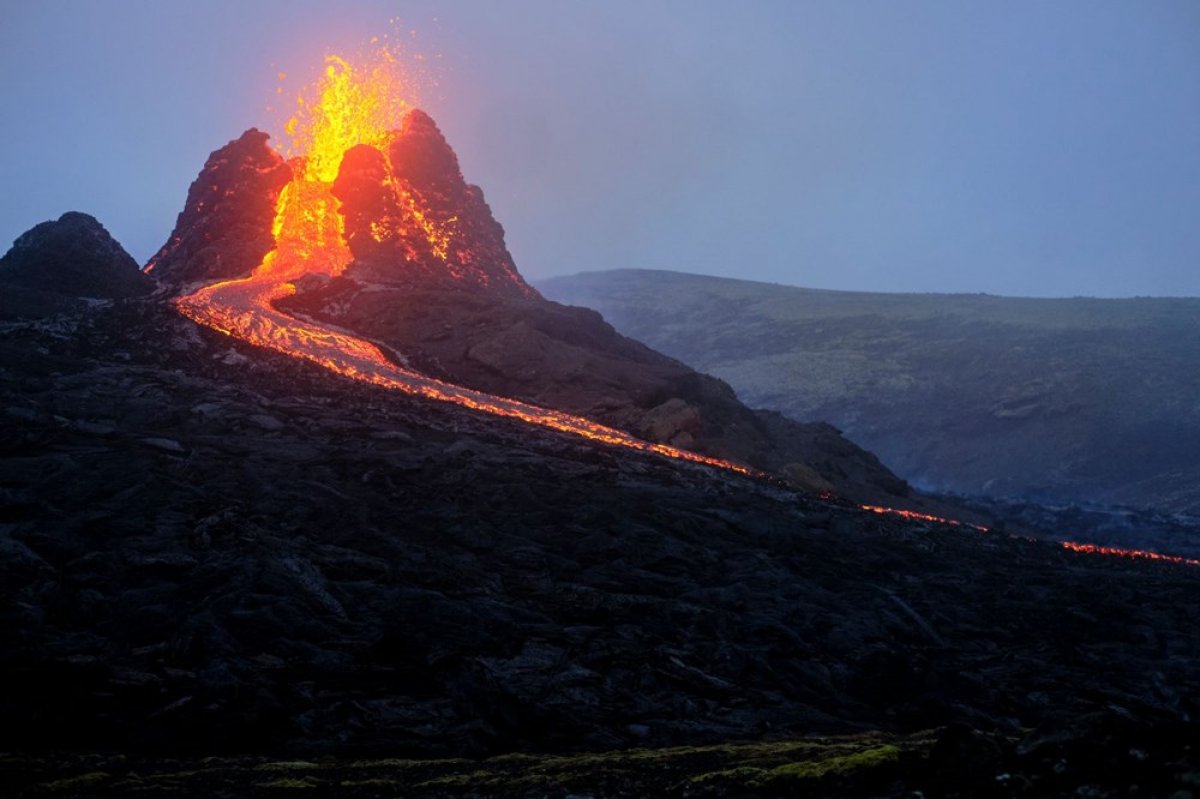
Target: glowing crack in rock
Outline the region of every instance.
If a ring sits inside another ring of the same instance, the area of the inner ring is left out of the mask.
[[[301,320],[277,310],[272,303],[295,292],[295,281],[308,275],[339,276],[352,261],[333,187],[344,153],[357,144],[368,144],[386,152],[389,139],[412,107],[406,98],[410,89],[392,66],[394,59],[384,50],[375,64],[359,69],[341,57],[329,57],[324,75],[311,99],[300,96],[298,113],[286,125],[292,139],[293,179],[279,195],[273,227],[275,247],[249,277],[211,284],[176,300],[178,310],[192,320],[252,344],[317,363],[338,374],[378,386],[548,428],[598,442],[751,475],[758,473],[743,465],[644,440],[584,418],[463,387],[429,377],[389,361],[373,343],[310,320]],[[428,219],[412,193],[397,189],[396,196],[409,206],[407,210],[437,258],[444,260],[453,235],[452,220],[442,226]]]

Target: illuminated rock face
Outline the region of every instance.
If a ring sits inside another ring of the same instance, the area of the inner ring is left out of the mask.
[[[150,282],[141,274],[135,261],[94,217],[80,212],[67,212],[57,220],[40,223],[17,238],[8,252],[0,260],[0,286],[28,289],[73,297],[108,298],[129,297],[147,293],[151,288]]]
[[[745,464],[775,470],[797,463],[838,464],[814,469],[849,497],[891,502],[908,488],[869,454],[843,441],[835,429],[778,420],[744,407],[727,386],[616,334],[597,314],[547,302],[520,277],[480,188],[466,184],[453,151],[429,115],[411,109],[389,128],[365,127],[353,136],[315,136],[306,155],[285,163],[267,147],[265,135],[253,130],[213,155],[193,187],[177,233],[155,266],[155,274],[195,290],[177,299],[177,307],[193,320],[256,344],[316,362],[355,379],[572,433],[591,440],[747,472]],[[406,357],[406,367],[391,362],[362,334],[384,342]],[[343,108],[331,100],[321,107]]]
[[[313,256],[313,272],[337,274],[349,265],[352,275],[371,282],[453,285],[469,289],[481,289],[511,297],[537,297],[537,293],[522,279],[505,245],[503,228],[493,217],[479,187],[465,183],[457,158],[432,119],[418,109],[406,113],[400,128],[384,135],[378,146],[359,144],[344,152],[332,186],[308,175],[303,158],[287,162],[267,144],[268,135],[253,128],[212,154],[191,187],[171,237],[150,262],[147,270],[162,283],[185,285],[247,277],[280,242],[280,235],[316,235],[308,227],[334,232],[338,219],[329,220],[335,198],[342,229],[338,232],[353,256],[351,264],[318,264],[332,247],[305,240],[304,247],[289,246],[283,258],[294,259],[296,251]],[[281,192],[295,176],[306,178],[295,183],[288,202],[300,204],[282,209]],[[325,202],[319,213],[305,203]]]
[[[505,245],[503,228],[494,218],[480,188],[466,183],[454,153],[431,118],[419,109],[407,113],[400,129],[390,134],[390,144],[382,150],[362,144],[346,152],[332,191],[341,202],[345,236],[355,259],[348,274],[374,282],[433,282],[495,292],[507,296],[538,296],[520,275]]]
[[[179,215],[171,237],[147,265],[147,271],[161,283],[180,285],[245,277],[252,272],[275,245],[272,227],[279,193],[292,178],[292,170],[282,157],[267,145],[268,135],[252,128],[210,155],[203,169],[190,187],[184,209]]]

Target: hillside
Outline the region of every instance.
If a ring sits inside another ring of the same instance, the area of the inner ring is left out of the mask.
[[[999,786],[995,795],[1068,795],[1082,785],[1120,785],[1132,773],[1163,796],[1181,788],[1195,746],[1197,606],[1194,568],[1073,553],[1055,545],[875,514],[799,495],[768,481],[613,447],[367,385],[200,328],[152,298],[62,310],[4,322],[0,354],[0,477],[5,513],[0,531],[0,701],[3,759],[0,789],[6,795],[275,795],[297,787],[350,796],[599,795],[909,796],[915,788],[967,795]]]
[[[833,428],[743,406],[729,386],[620,334],[594,312],[543,299],[515,270],[498,223],[430,119],[412,111],[383,149],[361,144],[347,150],[335,177],[277,157],[253,130],[210,155],[148,279],[91,216],[67,215],[18,240],[0,296],[0,730],[0,795],[371,796],[714,796],[1111,795],[1134,774],[1149,796],[1184,790],[1197,749],[1197,559],[1046,540],[973,524],[991,510],[920,495]],[[95,291],[129,278],[132,297]]]
[[[896,474],[925,489],[1065,503],[1125,504],[1187,514],[1200,514],[1200,299],[1033,299],[970,295],[908,295],[826,291],[659,271],[621,270],[550,279],[538,285],[548,298],[598,309],[619,331],[730,383],[747,404],[778,410],[800,421],[831,421],[854,442],[876,453]]]

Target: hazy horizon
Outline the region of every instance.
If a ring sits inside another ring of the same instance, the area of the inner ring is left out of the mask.
[[[37,223],[74,209],[95,215],[141,264],[164,242],[207,155],[252,125],[279,134],[278,72],[289,73],[288,92],[321,68],[324,53],[358,51],[374,35],[400,36],[428,73],[422,102],[456,149],[468,181],[482,185],[522,273],[531,280],[615,268],[661,269],[823,289],[880,292],[1109,297],[1200,295],[1200,149],[1200,6],[1190,2],[1013,4],[995,7],[941,3],[679,3],[570,6],[550,2],[490,3],[368,2],[331,12],[324,4],[275,0],[244,8],[230,1],[196,6],[133,0],[100,4],[58,1],[11,8],[0,36],[0,62],[10,83],[0,163],[0,250]]]
[[[934,290],[886,291],[871,289],[852,289],[820,287],[782,281],[693,272],[680,269],[625,267],[615,267],[609,270],[592,270],[544,276],[530,281],[536,286],[557,279],[567,281],[577,278],[609,272],[630,271],[662,272],[687,276],[746,282],[812,291],[871,294],[959,296],[985,296],[998,299],[1028,300],[1101,300],[1108,301],[1131,300],[1200,300],[1200,295],[1138,295],[1102,296],[1081,294],[1044,296],[1013,294],[999,294],[982,291],[938,291]]]

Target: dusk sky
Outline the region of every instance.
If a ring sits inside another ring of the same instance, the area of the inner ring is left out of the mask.
[[[284,2],[47,1],[6,4],[0,36],[5,106],[0,118],[0,249],[32,225],[74,209],[94,214],[142,264],[163,243],[207,154],[254,125],[278,135],[286,114],[269,112],[282,70],[292,92],[320,69],[326,52],[360,52],[372,36],[400,36],[428,72],[422,102],[456,149],[467,179],[482,186],[526,278],[622,267],[670,269],[834,289],[969,292],[1042,296],[1200,295],[1200,4],[1194,0],[1118,2],[609,2],[384,2],[347,4]]]

